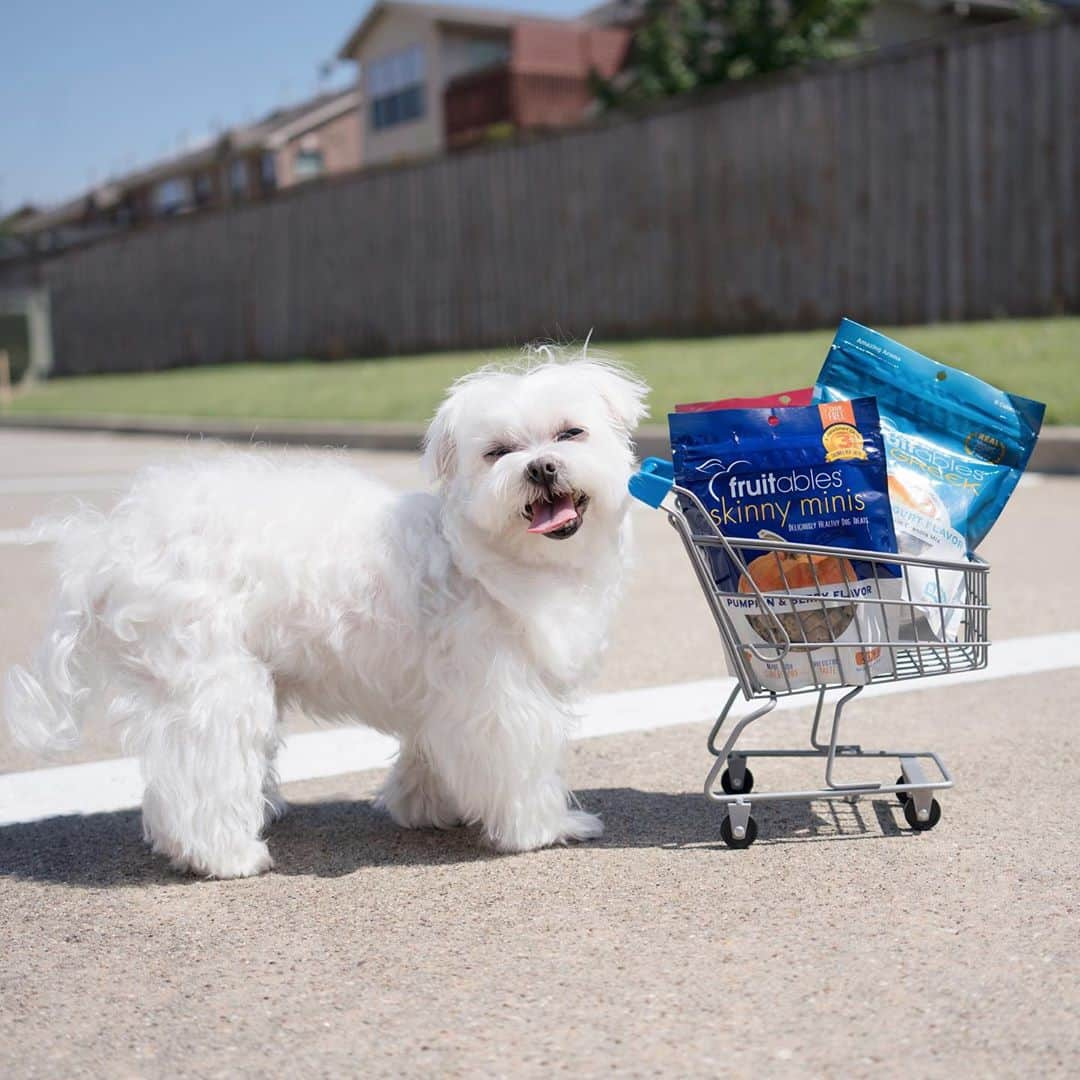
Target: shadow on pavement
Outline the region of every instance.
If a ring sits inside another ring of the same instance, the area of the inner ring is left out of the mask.
[[[152,857],[142,838],[140,812],[130,811],[52,818],[43,821],[0,827],[0,877],[85,886],[143,885],[176,878],[163,863]]]
[[[450,864],[502,858],[481,846],[476,828],[403,831],[366,800],[293,804],[288,815],[270,828],[268,838],[279,875],[335,877],[376,866]],[[88,887],[143,886],[151,884],[195,884],[197,880],[173,872],[162,859],[152,855],[142,840],[139,811],[131,811],[62,818],[0,828],[0,877]],[[709,804],[700,793],[659,793],[627,788],[600,788],[577,792],[584,809],[602,814],[607,829],[603,838],[589,846],[604,848],[712,848],[727,852],[720,838],[721,807]],[[897,823],[898,809],[890,799],[856,802],[758,804],[754,811],[760,830],[757,846],[794,842],[812,842],[909,836]]]
[[[278,874],[329,877],[343,876],[363,867],[464,862],[498,857],[480,846],[474,829],[403,831],[367,800],[293,804],[285,818],[270,826],[267,836]],[[129,811],[62,817],[0,828],[0,877],[88,887],[143,886],[151,884],[197,883],[198,879],[174,872],[163,858],[153,855],[143,841],[140,811]]]
[[[700,792],[676,793],[646,792],[634,788],[584,790],[577,793],[585,809],[600,813],[606,824],[605,834],[596,844],[603,847],[684,847],[713,846],[727,851],[720,837],[720,826],[724,816],[724,807],[708,802]],[[755,804],[752,812],[759,825],[758,845],[796,842],[868,839],[910,835],[896,823],[899,808],[892,800],[884,798],[855,802],[804,802]]]

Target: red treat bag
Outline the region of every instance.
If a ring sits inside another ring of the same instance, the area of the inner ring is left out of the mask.
[[[679,404],[675,406],[675,411],[679,413],[700,412],[730,409],[742,409],[805,406],[812,403],[813,387],[806,387],[777,394],[751,398],[733,398],[714,401]]]

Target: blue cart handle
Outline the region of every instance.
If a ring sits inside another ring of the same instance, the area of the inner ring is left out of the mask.
[[[646,504],[654,508],[659,508],[665,498],[672,489],[674,482],[673,466],[671,462],[661,458],[649,457],[642,462],[638,471],[630,478],[628,486],[631,495]]]

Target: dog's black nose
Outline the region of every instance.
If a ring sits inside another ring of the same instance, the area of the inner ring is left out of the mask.
[[[554,457],[546,456],[535,459],[526,466],[525,472],[526,476],[531,482],[547,487],[553,485],[558,477],[559,469],[559,463]]]

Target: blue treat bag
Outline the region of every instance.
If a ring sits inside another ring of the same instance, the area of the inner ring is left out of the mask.
[[[889,487],[900,552],[945,561],[962,560],[976,549],[999,515],[1027,465],[1043,421],[1045,405],[997,389],[974,376],[932,360],[871,329],[844,318],[815,385],[815,402],[831,402],[869,393],[877,398],[888,461]],[[955,641],[959,629],[964,583],[963,572],[910,568],[908,574],[911,599],[920,605],[925,622],[920,634]],[[941,603],[954,606],[947,610],[932,606]]]
[[[886,468],[876,406],[871,397],[804,407],[732,409],[670,414],[669,423],[676,482],[696,495],[716,528],[728,537],[799,543],[882,553],[897,551],[887,489]],[[756,646],[759,656],[744,648],[742,656],[763,688],[869,682],[875,673],[893,671],[892,650],[874,645],[889,638],[889,605],[851,601],[900,598],[900,570],[893,564],[873,564],[853,558],[750,548],[732,558],[720,547],[711,549],[711,568],[725,608],[740,641]],[[754,585],[764,594],[765,610],[754,594]],[[786,656],[780,656],[786,638],[791,644]],[[683,509],[693,517],[699,513],[692,505]]]

